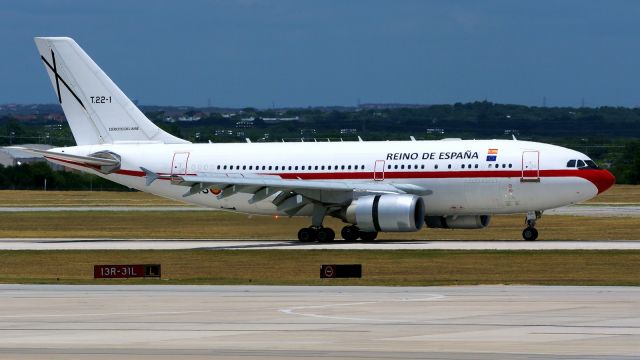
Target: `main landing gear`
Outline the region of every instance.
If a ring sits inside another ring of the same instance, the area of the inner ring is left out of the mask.
[[[312,226],[310,227],[300,229],[298,233],[298,240],[301,242],[330,242],[335,240],[335,232],[330,228],[319,226],[321,227],[317,227]],[[353,225],[349,225],[344,227],[341,232],[342,238],[347,241],[356,241],[359,239],[366,242],[373,241],[377,238],[378,232],[366,232],[360,231],[358,227]]]
[[[301,242],[311,242],[315,241],[322,242],[332,242],[335,238],[335,232],[331,228],[327,228],[322,226],[324,218],[327,212],[326,208],[322,206],[317,205],[313,207],[312,224],[310,227],[300,229],[298,233],[298,240]]]
[[[343,228],[341,232],[342,237],[347,241],[355,241],[359,239],[366,241],[373,241],[377,238],[378,232],[364,232],[360,230],[357,226],[353,225],[348,225]]]
[[[315,241],[322,242],[332,242],[335,238],[335,232],[331,228],[319,227],[315,227],[311,227],[305,228],[300,229],[298,233],[298,240],[301,242],[311,242]]]
[[[538,236],[538,232],[535,226],[537,220],[541,218],[542,214],[542,211],[528,211],[525,222],[527,226],[522,233],[524,240],[529,241],[535,241]]]
[[[298,240],[301,242],[330,242],[334,240],[336,233],[330,228],[322,226],[327,209],[319,205],[313,207],[312,224],[310,227],[300,229],[298,233]],[[348,225],[343,228],[341,232],[342,237],[347,241],[355,241],[359,239],[363,241],[372,241],[376,239],[379,233],[375,232],[367,232],[361,231],[356,225]]]

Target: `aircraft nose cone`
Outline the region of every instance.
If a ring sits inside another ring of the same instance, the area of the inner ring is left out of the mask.
[[[589,179],[597,188],[599,194],[607,190],[614,185],[615,181],[615,177],[612,173],[607,170],[597,170]]]

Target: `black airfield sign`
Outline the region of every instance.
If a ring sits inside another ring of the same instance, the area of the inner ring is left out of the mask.
[[[320,272],[320,278],[362,278],[362,264],[344,264],[340,265],[336,264],[331,265],[321,265]]]

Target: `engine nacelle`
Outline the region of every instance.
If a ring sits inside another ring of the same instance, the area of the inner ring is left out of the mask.
[[[346,220],[349,222],[358,226],[360,230],[367,232],[383,231],[392,232],[411,232],[420,230],[424,226],[425,212],[425,207],[423,199],[417,195],[399,194],[386,194],[384,195],[363,196],[353,201],[346,210]]]
[[[461,215],[459,216],[451,216],[447,217],[443,216],[428,216],[425,218],[427,227],[432,228],[440,228],[463,229],[479,229],[488,226],[490,222],[491,216],[487,215],[473,216],[475,215]]]

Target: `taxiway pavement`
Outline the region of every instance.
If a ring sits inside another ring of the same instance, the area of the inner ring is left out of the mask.
[[[345,358],[372,359],[542,359],[638,359],[640,355],[640,287],[496,286],[428,287],[333,287],[231,286],[108,286],[0,285],[0,358],[23,359],[84,359],[88,358],[173,359],[227,358],[314,359]]]
[[[118,239],[89,239],[53,238],[26,239],[18,238],[0,238],[0,250],[182,250],[186,249],[203,250],[315,250],[322,249],[345,250],[640,250],[640,240],[584,241],[503,241],[499,240],[491,241],[428,241],[414,240],[400,241],[396,240],[388,241],[383,240],[370,242],[349,242],[338,240],[331,243],[301,243],[296,240],[202,240],[174,239],[164,240],[152,239],[140,240]]]

